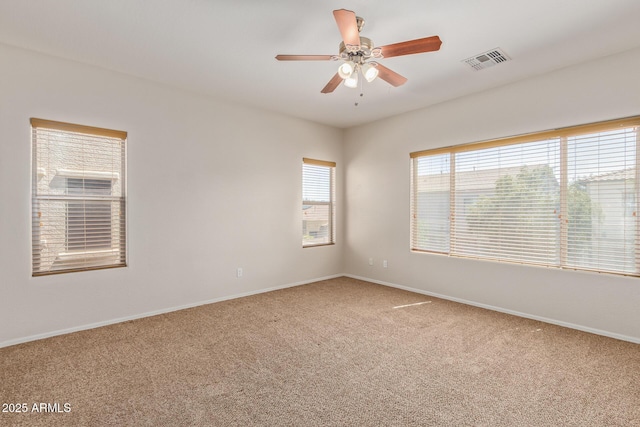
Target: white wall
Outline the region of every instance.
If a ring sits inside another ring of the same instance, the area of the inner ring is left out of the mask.
[[[640,279],[459,259],[409,252],[409,153],[414,151],[640,114],[640,49],[628,52],[346,131],[230,104],[104,70],[0,45],[0,324],[0,346],[120,319],[344,273],[480,304],[640,342]],[[30,258],[30,116],[128,131],[129,264],[126,268],[32,278]],[[301,157],[338,161],[338,182],[346,182],[345,192],[338,186],[338,245],[301,249]],[[235,278],[236,267],[244,267],[244,278]],[[389,268],[382,268],[381,259],[389,260]],[[367,264],[369,256],[375,259],[374,267]]]
[[[301,157],[337,161],[338,180],[343,179],[342,131],[284,116],[228,104],[131,77],[2,45],[0,47],[0,346],[83,327],[210,300],[308,281],[343,273],[342,245],[301,249]],[[129,266],[125,268],[31,278],[30,196],[31,180],[30,117],[34,117],[128,131],[128,220]],[[342,190],[338,187],[338,236],[342,235]],[[244,268],[244,277],[236,278],[236,267]]]
[[[347,239],[345,250],[346,272],[352,275],[518,313],[634,341],[640,342],[640,279],[634,278],[451,258],[445,256],[415,253],[409,251],[410,152],[484,140],[640,114],[640,48],[558,71],[368,125],[347,130],[345,138]],[[388,268],[382,268],[382,259],[388,259]],[[374,266],[367,265],[369,257],[374,257]]]

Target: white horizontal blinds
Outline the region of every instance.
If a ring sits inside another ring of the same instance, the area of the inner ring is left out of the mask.
[[[412,200],[412,244],[412,249],[419,250],[445,253],[449,253],[450,231],[450,183],[451,179],[450,168],[450,153],[445,153],[413,158],[412,166],[413,177]]]
[[[113,221],[112,214],[113,209],[112,202],[101,200],[91,200],[90,196],[110,196],[112,192],[112,180],[96,179],[67,178],[67,195],[78,197],[78,200],[71,200],[67,202],[66,223],[66,245],[68,251],[90,251],[100,249],[110,249],[112,244],[112,225]]]
[[[559,170],[560,148],[558,139],[544,140],[455,153],[455,168],[454,229],[452,233],[453,246],[457,255],[558,266],[560,229],[558,215],[560,199]]]
[[[568,182],[567,203],[568,207],[567,228],[567,266],[613,272],[637,273],[636,253],[637,219],[637,197],[638,193],[636,177],[638,127],[623,127],[600,132],[583,134],[566,137],[568,163],[567,168]]]
[[[447,253],[451,255],[634,275],[640,275],[640,249],[638,169],[640,117],[624,119],[566,128],[500,140],[412,153],[413,162],[412,225],[412,249]],[[444,193],[449,172],[449,221],[445,222]],[[444,223],[449,225],[449,234],[438,232]],[[446,156],[451,156],[451,166],[444,167]]]
[[[304,158],[302,170],[302,189],[303,193],[302,210],[302,246],[311,246],[331,244],[335,241],[335,165],[336,163]]]
[[[124,266],[126,262],[125,149],[126,133],[117,131],[32,119],[33,171],[32,205],[32,263],[34,276],[56,273],[110,267]]]

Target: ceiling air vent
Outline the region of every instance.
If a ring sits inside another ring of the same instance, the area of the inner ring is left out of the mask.
[[[471,67],[475,70],[479,71],[507,61],[511,59],[506,53],[499,48],[496,48],[489,51],[483,53],[464,60],[463,62],[467,63]]]

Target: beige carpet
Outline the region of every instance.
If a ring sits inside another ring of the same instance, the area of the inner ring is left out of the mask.
[[[347,278],[340,278],[167,314],[0,349],[0,402],[28,404],[28,413],[0,413],[0,425],[12,425],[295,426],[640,426],[640,345],[629,343]],[[33,412],[33,404],[46,403],[61,413]]]

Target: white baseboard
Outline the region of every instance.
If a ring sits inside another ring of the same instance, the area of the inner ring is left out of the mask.
[[[338,275],[327,276],[273,287],[207,300],[143,313],[79,326],[75,327],[38,334],[0,342],[0,348],[7,347],[23,343],[71,333],[86,330],[137,319],[158,315],[181,310],[224,301],[273,291],[298,286],[345,276],[344,274],[336,274]]]
[[[405,290],[434,297],[491,310],[547,323],[591,333],[638,344],[640,344],[640,338],[615,333],[562,321],[529,314],[481,303],[440,294],[410,287],[359,276],[349,274],[345,274],[344,276],[377,284]]]

